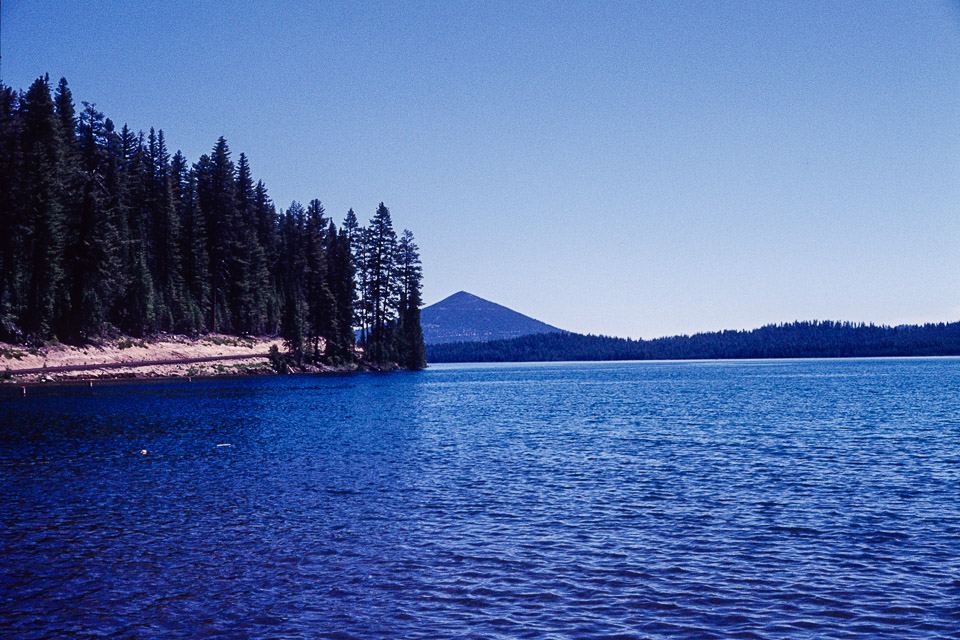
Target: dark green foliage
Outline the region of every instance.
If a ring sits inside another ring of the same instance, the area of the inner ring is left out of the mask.
[[[359,226],[357,219],[352,209],[347,212],[343,227],[350,241],[352,257],[352,265],[355,276],[355,286],[353,322],[358,330],[360,348],[367,349],[369,333],[370,316],[369,311],[370,291],[369,262],[368,258],[369,248],[369,234],[365,228]]]
[[[210,268],[210,256],[208,252],[207,227],[205,216],[199,204],[198,187],[202,177],[209,171],[209,158],[203,155],[193,169],[187,172],[185,164],[180,177],[180,189],[178,197],[183,223],[182,252],[184,259],[183,270],[185,283],[191,306],[191,314],[196,331],[210,327],[207,320],[212,302]]]
[[[239,295],[246,283],[234,282],[234,277],[240,278],[243,274],[245,263],[235,225],[238,214],[235,167],[230,159],[230,152],[225,139],[220,137],[210,157],[202,156],[197,166],[197,190],[198,204],[206,226],[207,251],[209,258],[211,300],[208,326],[215,332],[229,332],[233,330],[233,320],[239,315],[238,310],[242,303]]]
[[[296,203],[279,215],[262,182],[255,182],[245,153],[234,163],[224,137],[191,167],[179,151],[170,157],[162,130],[137,134],[125,125],[119,133],[112,122],[88,102],[78,116],[67,81],[62,79],[52,97],[48,77],[42,77],[22,95],[0,84],[0,337],[13,340],[52,339],[83,342],[117,330],[138,337],[160,330],[189,333],[282,334],[291,356],[272,359],[277,368],[321,363],[346,363],[355,360],[354,327],[374,327],[369,349],[377,363],[399,360],[416,369],[419,359],[407,354],[419,330],[419,283],[413,292],[397,266],[403,263],[387,208],[382,203],[368,230],[361,229],[351,209],[341,231],[325,215],[319,200],[311,201],[308,210]]]
[[[289,373],[289,366],[287,362],[287,359],[284,354],[280,353],[279,349],[276,345],[272,345],[269,351],[268,358],[274,371],[279,374],[285,374]]]
[[[156,294],[155,311],[158,328],[165,331],[189,331],[191,326],[189,304],[184,290],[181,230],[180,218],[174,193],[174,183],[179,177],[172,177],[169,157],[164,140],[163,132],[156,133],[151,128],[148,141],[144,175],[146,182],[143,188],[148,217],[147,252],[151,272],[154,278]]]
[[[344,224],[344,237],[351,241],[355,279],[359,295],[359,310],[354,319],[360,326],[360,343],[368,359],[374,363],[396,362],[409,369],[420,369],[426,366],[420,318],[422,272],[418,249],[410,232],[406,230],[398,243],[388,208],[381,202],[367,229],[358,228],[351,209]]]
[[[171,160],[169,173],[172,199],[176,217],[179,222],[179,244],[178,251],[181,258],[179,276],[182,282],[182,316],[180,323],[183,331],[192,334],[198,333],[204,326],[204,309],[209,297],[209,275],[204,226],[195,196],[196,174],[190,170],[182,154],[178,151]]]
[[[396,334],[397,351],[402,365],[411,370],[423,369],[427,364],[424,342],[420,320],[422,268],[419,252],[412,233],[405,229],[398,244],[397,267],[400,285],[399,324]]]
[[[275,333],[279,330],[280,314],[276,274],[279,251],[278,223],[276,210],[262,181],[258,181],[254,191],[254,221],[258,246],[261,251],[258,264],[254,270],[261,278],[265,277],[266,281],[259,284],[258,292],[262,297],[261,302],[264,315],[264,325],[262,329],[263,333]]]
[[[90,202],[90,191],[85,188],[87,180],[83,177],[79,159],[79,133],[74,102],[66,79],[61,77],[53,99],[55,107],[61,144],[61,161],[59,169],[59,195],[63,217],[64,240],[62,264],[64,271],[64,280],[58,296],[54,321],[56,334],[77,338],[84,328],[77,325],[79,310],[84,306],[81,301],[70,299],[77,292],[73,275],[79,268],[78,263],[85,262],[83,239],[88,231],[81,226],[89,221],[89,209],[97,204]]]
[[[233,220],[232,231],[236,238],[236,254],[233,260],[234,270],[232,295],[236,300],[234,307],[234,324],[240,333],[261,334],[267,325],[270,297],[267,292],[270,280],[266,253],[260,238],[260,217],[264,214],[259,210],[263,205],[254,187],[248,162],[245,155],[241,152],[237,169],[236,196],[237,207]]]
[[[64,153],[68,161],[72,161],[77,152],[77,141],[75,137],[77,126],[75,107],[70,89],[65,78],[60,78],[54,98],[55,107],[60,126],[60,131],[63,141]]]
[[[334,322],[334,300],[330,291],[324,237],[326,229],[326,222],[323,216],[324,210],[319,200],[314,199],[310,202],[307,212],[303,235],[301,239],[306,268],[307,334],[310,357],[315,361],[319,361],[325,353],[325,349],[321,349],[320,340],[330,335]]]
[[[27,227],[23,196],[26,177],[23,172],[24,159],[21,148],[23,118],[17,94],[11,88],[0,85],[0,227],[3,231],[0,241],[0,337],[10,340],[20,338],[20,324],[25,308],[25,283],[27,279],[26,256]]]
[[[766,326],[752,331],[727,331],[645,340],[636,340],[561,332],[530,335],[512,339],[485,342],[436,344],[426,347],[429,362],[490,362],[716,359],[736,359],[960,355],[960,323],[893,327],[825,321],[815,321]]]
[[[365,310],[370,326],[365,346],[368,356],[373,362],[381,363],[396,360],[390,333],[398,302],[398,287],[395,275],[396,239],[389,211],[382,201],[366,231],[366,289],[364,298]]]
[[[340,231],[347,237],[345,246],[349,249],[352,293],[350,300],[353,310],[351,325],[362,328],[365,324],[364,320],[363,307],[361,303],[365,268],[362,259],[364,250],[363,231],[352,208],[347,212]]]
[[[354,272],[349,233],[344,228],[338,232],[331,220],[327,233],[326,251],[328,264],[328,278],[335,311],[327,338],[326,360],[334,364],[351,360],[354,352],[353,312],[355,296]]]
[[[25,281],[20,283],[19,298],[23,301],[22,328],[26,333],[36,334],[43,338],[53,337],[56,320],[64,315],[66,308],[63,264],[66,232],[66,216],[64,210],[66,169],[60,123],[51,97],[47,78],[39,78],[31,86],[21,101],[20,107],[23,119],[21,146],[23,157],[21,190],[18,196],[23,208]]]
[[[123,142],[112,121],[108,117],[103,123],[103,157],[101,167],[102,175],[94,172],[92,181],[102,192],[102,222],[105,226],[102,262],[96,264],[96,271],[102,275],[102,279],[99,283],[107,320],[106,326],[118,323],[120,318],[128,271],[125,262],[129,240],[128,208],[125,196],[125,186],[121,174]],[[86,156],[91,151],[82,151]]]
[[[283,259],[279,261],[278,270],[279,291],[282,302],[281,334],[295,363],[299,365],[303,364],[307,342],[306,327],[307,306],[306,301],[306,278],[307,264],[304,243],[306,220],[306,212],[298,202],[293,202],[285,214],[281,217],[280,236],[280,249]]]
[[[70,338],[80,340],[102,333],[107,327],[109,310],[113,300],[120,292],[115,276],[120,262],[116,253],[119,243],[115,220],[111,213],[112,203],[107,183],[112,176],[109,136],[113,135],[112,124],[108,127],[103,115],[90,104],[86,104],[78,124],[78,175],[79,191],[73,233],[74,244],[69,267],[71,307]]]
[[[156,299],[153,274],[150,269],[150,230],[152,195],[149,190],[150,179],[143,134],[136,136],[125,126],[121,136],[122,151],[124,164],[122,174],[125,185],[127,208],[127,250],[124,262],[127,267],[125,287],[126,297],[117,303],[121,310],[121,328],[132,335],[141,336],[156,330]]]

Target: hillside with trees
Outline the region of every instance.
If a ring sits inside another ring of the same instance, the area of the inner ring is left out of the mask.
[[[120,333],[137,337],[163,332],[196,335],[209,332],[282,336],[294,363],[344,363],[356,358],[355,334],[366,358],[375,363],[395,362],[412,369],[426,366],[420,320],[422,270],[417,246],[409,230],[396,237],[388,207],[381,203],[367,226],[361,226],[351,209],[338,229],[318,199],[277,210],[263,182],[255,179],[245,153],[234,158],[223,136],[192,165],[178,150],[171,157],[162,131],[136,132],[125,125],[119,128],[87,101],[78,113],[65,78],[51,91],[49,77],[41,77],[24,93],[0,86],[0,339],[21,343],[56,340],[77,344]]]
[[[892,327],[869,324],[822,321],[814,321],[764,326],[755,330],[713,332],[645,340],[639,340],[569,333],[548,333],[525,336],[513,339],[474,343],[465,342],[427,345],[428,362],[495,362],[732,359],[860,357],[901,356],[960,356],[960,323],[911,325]]]

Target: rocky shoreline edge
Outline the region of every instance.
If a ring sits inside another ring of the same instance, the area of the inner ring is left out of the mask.
[[[76,346],[57,343],[39,346],[32,346],[0,343],[0,383],[22,385],[120,380],[196,378],[219,376],[273,375],[278,373],[269,353],[285,353],[282,340],[276,337],[255,337],[212,334],[195,337],[162,334],[144,339],[124,337]],[[306,365],[302,367],[285,367],[289,373],[343,373],[361,371],[390,371],[399,368],[394,364],[377,365],[362,361],[341,365]]]

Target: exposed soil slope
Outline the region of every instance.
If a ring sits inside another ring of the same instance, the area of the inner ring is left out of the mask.
[[[29,382],[97,378],[164,377],[212,375],[270,371],[267,355],[272,345],[284,349],[280,338],[255,338],[220,335],[210,335],[194,338],[172,335],[164,335],[150,340],[125,339],[81,347],[54,345],[33,349],[22,346],[0,343],[0,373],[16,382]]]

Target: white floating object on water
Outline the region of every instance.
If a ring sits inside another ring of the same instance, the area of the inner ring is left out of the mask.
[[[232,447],[232,444],[226,443],[222,444],[217,444],[216,447]]]
[[[146,449],[143,449],[139,452],[143,455],[146,455],[148,453]]]

